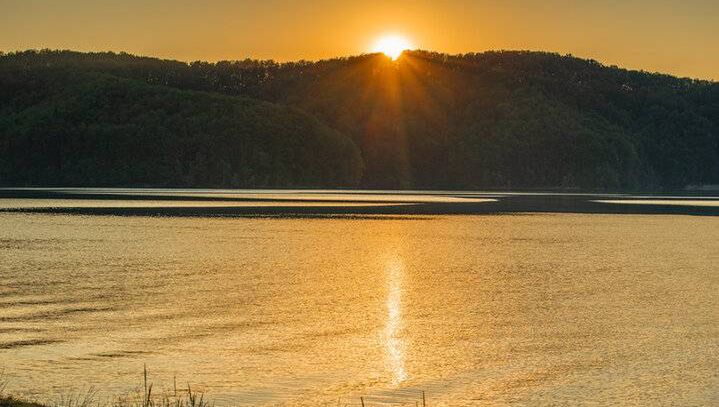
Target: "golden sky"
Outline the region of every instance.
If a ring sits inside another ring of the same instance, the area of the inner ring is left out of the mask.
[[[567,53],[629,68],[664,72],[684,76],[719,80],[719,0],[523,0],[490,1],[438,0],[431,1],[267,0],[244,1],[216,0],[0,0],[0,50],[7,52],[31,48],[57,48],[87,51],[110,50],[189,61],[255,58],[276,60],[319,59],[369,52],[379,36],[388,33],[405,35],[416,48],[452,53],[477,52],[496,49],[527,49]]]

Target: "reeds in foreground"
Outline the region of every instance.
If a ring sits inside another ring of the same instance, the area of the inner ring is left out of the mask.
[[[153,386],[149,379],[146,365],[143,369],[143,389],[118,397],[114,400],[109,402],[102,402],[98,400],[96,389],[92,387],[83,393],[64,393],[54,401],[41,403],[19,399],[5,394],[7,382],[0,370],[0,407],[212,407],[204,398],[204,393],[193,391],[189,383],[186,389],[178,389],[175,380],[172,391],[153,392]]]
[[[141,395],[135,394],[131,394],[119,397],[112,405],[114,407],[209,407],[210,405],[204,398],[204,393],[193,391],[189,383],[186,389],[178,389],[175,379],[173,382],[173,390],[170,392],[166,391],[153,394],[153,385],[148,379],[148,371],[146,366],[143,367],[143,391]],[[59,407],[79,407],[77,406],[56,406]]]
[[[143,368],[143,378],[142,387],[136,391],[120,396],[109,402],[103,402],[98,400],[96,389],[91,387],[85,392],[63,394],[53,402],[41,403],[16,398],[5,394],[7,382],[4,378],[3,371],[0,369],[0,407],[212,407],[213,405],[206,401],[203,392],[193,391],[188,383],[186,388],[178,389],[176,380],[173,380],[173,390],[158,392],[153,391],[153,385],[149,379],[148,371],[146,365]],[[421,391],[421,400],[389,403],[383,402],[380,405],[427,407],[425,391]],[[360,396],[358,400],[342,403],[341,399],[337,401],[337,406],[354,407],[369,407],[373,405],[364,396]]]

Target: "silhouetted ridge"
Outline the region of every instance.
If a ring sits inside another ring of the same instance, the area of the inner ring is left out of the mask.
[[[110,91],[97,75],[127,79],[122,86],[159,85],[151,91],[131,93],[122,103],[105,107],[88,101],[63,119],[62,129],[69,134],[83,129],[83,139],[102,139],[113,118],[93,111],[106,108],[123,117],[124,124],[142,126],[148,136],[135,141],[136,151],[115,149],[99,154],[88,149],[83,166],[96,159],[124,162],[142,154],[144,140],[153,140],[157,131],[135,107],[149,104],[162,114],[152,116],[165,126],[161,143],[147,146],[153,157],[180,167],[191,160],[173,149],[187,149],[187,137],[203,138],[209,127],[216,136],[209,145],[223,154],[208,157],[209,162],[233,160],[237,151],[222,146],[251,145],[263,152],[232,161],[229,177],[218,168],[197,171],[214,175],[210,179],[164,170],[167,176],[140,180],[129,168],[126,175],[107,178],[103,185],[149,184],[197,186],[232,185],[401,187],[424,188],[550,188],[671,189],[691,184],[719,184],[719,84],[622,69],[568,56],[536,52],[492,52],[452,55],[420,51],[406,52],[396,63],[377,53],[315,62],[280,63],[250,60],[212,63],[186,63],[110,53],[81,53],[66,51],[31,51],[0,56],[0,115],[3,156],[0,183],[7,185],[66,182],[52,177],[58,167],[38,168],[69,153],[73,146],[49,144],[38,151],[34,144],[17,144],[28,137],[28,129],[46,136],[52,124],[37,120],[40,109],[52,109],[62,99],[90,93],[101,99]],[[176,92],[169,88],[228,95],[245,99],[223,99],[224,103],[263,106],[261,123],[283,123],[281,137],[257,138],[262,126],[248,115],[204,105],[219,98],[206,93]],[[166,121],[176,116],[175,104],[191,99],[181,116],[195,125]],[[48,79],[57,77],[54,94],[41,90]],[[96,118],[92,130],[81,126],[83,114]],[[297,120],[288,117],[302,117],[309,127],[293,127]],[[313,138],[312,148],[305,143],[307,134],[324,134]],[[229,128],[243,128],[241,135],[230,135]],[[98,183],[101,175],[82,184]],[[271,109],[256,99],[274,103]],[[361,160],[351,143],[361,150]],[[306,113],[277,106],[291,106]],[[151,166],[142,171],[153,173]]]

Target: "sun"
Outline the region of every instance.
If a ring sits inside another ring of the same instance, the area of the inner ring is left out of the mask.
[[[410,41],[406,38],[400,35],[387,35],[379,38],[376,42],[371,52],[382,52],[393,60],[397,60],[404,51],[412,48]]]

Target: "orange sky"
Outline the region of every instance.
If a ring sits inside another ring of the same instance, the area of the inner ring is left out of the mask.
[[[625,67],[719,80],[719,2],[715,0],[583,0],[431,1],[329,1],[134,0],[0,0],[0,50],[9,51],[32,48],[56,48],[82,50],[112,50],[188,61],[255,58],[280,60],[317,59],[368,52],[382,33],[399,33],[408,37],[417,48],[455,53],[502,49],[545,50],[571,54]]]

